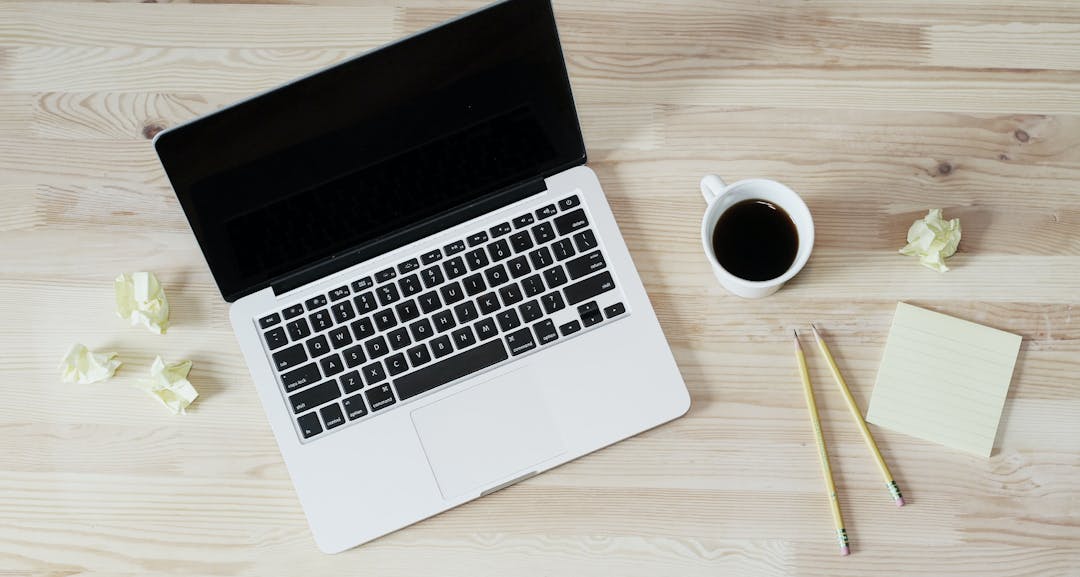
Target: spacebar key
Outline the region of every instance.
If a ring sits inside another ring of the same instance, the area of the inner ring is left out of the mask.
[[[498,363],[509,358],[501,339],[492,341],[406,375],[393,381],[398,394],[402,401],[430,390]]]

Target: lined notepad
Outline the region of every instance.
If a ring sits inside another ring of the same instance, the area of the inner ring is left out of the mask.
[[[903,303],[898,303],[866,419],[879,426],[989,458],[1021,342],[1020,336]]]

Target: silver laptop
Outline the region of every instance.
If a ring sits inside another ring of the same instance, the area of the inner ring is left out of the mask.
[[[690,398],[597,179],[589,167],[549,0],[506,0],[158,134],[155,147],[223,296],[228,301],[235,334],[317,543],[326,552],[339,552],[489,493],[682,415]]]

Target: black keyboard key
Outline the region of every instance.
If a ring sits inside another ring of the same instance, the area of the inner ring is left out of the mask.
[[[448,279],[453,279],[462,276],[468,272],[461,257],[456,257],[443,263],[444,270]]]
[[[531,213],[529,214],[525,214],[511,220],[515,228],[521,228],[529,225],[534,223],[535,219]]]
[[[566,305],[560,292],[554,291],[543,296],[540,300],[547,315],[563,309]]]
[[[505,239],[501,239],[487,246],[487,248],[492,262],[497,262],[511,256],[511,251],[509,245]]]
[[[429,320],[425,318],[412,323],[409,327],[414,341],[418,342],[426,339],[433,334],[433,330]]]
[[[306,341],[306,347],[310,358],[316,358],[330,351],[330,348],[324,335],[318,335]]]
[[[365,344],[365,348],[368,352],[368,356],[373,359],[381,357],[389,352],[385,339],[381,335],[367,341]]]
[[[398,322],[392,310],[388,308],[375,313],[373,316],[376,327],[381,331],[385,331],[397,325]]]
[[[376,289],[376,293],[382,306],[385,306],[393,303],[400,299],[400,294],[397,288],[394,284],[385,284],[380,286]]]
[[[395,306],[399,320],[402,322],[407,322],[419,317],[420,313],[415,300],[410,299]]]
[[[543,275],[546,283],[549,288],[555,288],[567,283],[568,281],[565,271],[561,265],[556,265],[556,266],[545,271],[544,271]]]
[[[536,343],[530,330],[527,327],[506,335],[505,339],[511,355],[518,355],[536,348]]]
[[[284,327],[277,327],[265,333],[264,337],[267,343],[268,347],[271,351],[275,350],[287,344],[288,340]]]
[[[452,332],[451,334],[453,342],[454,342],[459,350],[472,345],[476,343],[476,339],[470,327],[466,326]]]
[[[364,385],[360,375],[359,371],[351,371],[339,377],[339,382],[343,389],[345,394],[355,392],[363,388]]]
[[[584,252],[596,247],[597,243],[594,233],[590,230],[586,230],[576,234],[572,237],[579,251]]]
[[[396,351],[412,343],[408,333],[407,327],[402,327],[387,333],[386,337],[392,349]]]
[[[346,298],[350,295],[350,291],[348,286],[342,286],[337,288],[330,291],[329,295],[331,302],[335,302],[342,299]]]
[[[520,326],[521,322],[515,310],[511,308],[503,311],[496,315],[497,320],[501,330],[505,332]]]
[[[377,411],[392,405],[396,403],[390,386],[387,384],[367,391],[366,390],[365,394],[372,411]]]
[[[505,269],[502,264],[497,264],[485,270],[485,275],[488,281],[488,284],[493,288],[507,282],[509,278]]]
[[[489,230],[491,238],[496,238],[503,235],[510,233],[512,229],[509,222],[505,222],[494,226]]]
[[[511,236],[510,241],[515,253],[520,253],[533,247],[533,243],[531,238],[527,231],[521,231]]]
[[[431,317],[434,324],[435,329],[440,333],[444,332],[456,326],[456,324],[452,312],[449,310],[442,310]]]
[[[373,292],[369,291],[356,296],[353,300],[359,313],[362,314],[373,311],[377,306],[376,300]]]
[[[532,233],[537,245],[543,244],[555,238],[555,232],[550,222],[544,222],[532,228]]]
[[[328,301],[325,295],[319,295],[309,299],[305,301],[306,308],[310,311],[315,309],[326,305]]]
[[[598,310],[582,315],[582,322],[585,327],[592,326],[602,321],[604,317],[601,311]]]
[[[350,320],[356,316],[352,303],[348,301],[344,301],[333,304],[330,309],[337,323],[343,323]]]
[[[468,296],[473,296],[480,293],[486,289],[486,284],[485,284],[481,273],[475,273],[462,279],[462,283],[465,291]]]
[[[445,278],[440,267],[438,266],[433,266],[423,270],[421,273],[421,277],[425,288],[432,288],[444,282]]]
[[[408,349],[407,353],[410,363],[413,367],[418,367],[431,361],[431,357],[426,346],[421,344]]]
[[[439,261],[442,257],[442,253],[438,248],[428,252],[421,255],[421,262],[425,265],[433,263]]]
[[[345,423],[345,419],[340,407],[337,403],[323,407],[319,410],[327,430],[337,427]]]
[[[496,336],[498,332],[494,318],[488,317],[479,321],[473,325],[476,334],[481,341]]]
[[[418,297],[418,301],[421,309],[424,313],[430,313],[438,309],[443,305],[438,295],[434,290]]]
[[[523,295],[519,287],[515,284],[511,284],[499,290],[499,293],[504,306],[509,306],[517,303],[523,300]]]
[[[388,268],[374,274],[375,281],[380,283],[388,281],[396,276],[396,271],[392,268]]]
[[[375,362],[364,367],[362,370],[365,382],[370,386],[386,379],[386,374],[381,363]]]
[[[539,301],[535,299],[522,303],[518,308],[524,323],[530,323],[538,319],[543,315]]]
[[[606,267],[606,263],[600,251],[597,250],[573,259],[565,263],[565,267],[571,279],[581,278]]]
[[[488,315],[498,310],[501,307],[495,292],[489,292],[477,298],[477,303],[482,315]]]
[[[358,344],[343,351],[344,360],[347,367],[351,368],[360,365],[366,361],[366,357],[363,351],[363,347]]]
[[[594,301],[589,302],[585,303],[578,306],[577,309],[579,316],[584,316],[590,314],[599,310],[598,304]]]
[[[282,313],[285,319],[289,319],[294,318],[304,313],[304,307],[300,304],[295,304],[285,309]]]
[[[536,216],[538,220],[542,220],[550,217],[555,215],[557,212],[556,206],[552,204],[541,208],[535,211]]]
[[[489,261],[483,248],[478,248],[465,254],[465,259],[469,266],[470,270],[475,271],[489,264]]]
[[[291,392],[300,388],[316,382],[321,378],[316,363],[310,363],[304,366],[283,374],[282,377],[282,384],[287,392]]]
[[[521,281],[521,285],[526,296],[535,296],[543,292],[545,288],[539,274],[537,274],[526,278]]]
[[[446,255],[449,256],[456,254],[465,250],[466,248],[465,242],[463,240],[459,240],[445,246],[443,249]]]
[[[370,317],[365,317],[350,324],[354,336],[356,340],[361,340],[366,338],[375,334],[375,330],[372,324]]]
[[[301,318],[289,322],[286,326],[291,339],[295,341],[305,338],[311,334],[310,328],[306,320]]]
[[[402,352],[386,358],[384,362],[385,362],[389,375],[394,376],[405,372],[408,368],[407,360]]]
[[[265,329],[275,325],[281,322],[281,318],[278,313],[274,313],[259,319],[260,328]]]
[[[558,338],[558,333],[556,327],[551,319],[547,319],[532,326],[537,340],[541,345],[550,343]]]
[[[364,290],[373,287],[373,282],[371,276],[362,278],[351,283],[352,292],[357,293]]]
[[[482,231],[468,237],[467,240],[469,246],[472,247],[485,242],[488,240],[488,236],[487,232]]]
[[[453,350],[449,335],[444,335],[434,339],[430,342],[430,346],[435,358],[440,358],[450,354]]]
[[[584,210],[580,208],[571,212],[556,217],[553,222],[560,236],[564,236],[587,226],[589,222],[585,214]]]
[[[288,398],[295,414],[311,409],[340,397],[341,393],[336,381],[330,380],[295,393]]]
[[[420,265],[419,261],[415,257],[398,264],[397,268],[401,274],[405,274],[414,271],[418,269]]]
[[[307,360],[307,356],[304,350],[303,345],[299,343],[277,352],[272,355],[274,364],[278,371],[282,371],[295,366]]]
[[[297,420],[302,436],[306,439],[315,436],[323,431],[316,412],[313,412],[300,416]]]
[[[604,272],[563,288],[568,304],[575,305],[581,302],[595,297],[600,294],[615,289],[615,284],[609,271]]]
[[[351,421],[367,415],[367,410],[361,394],[344,398],[342,404],[346,414]]]
[[[507,359],[506,349],[500,340],[495,340],[452,356],[398,378],[393,382],[399,397],[404,400],[434,389],[440,386],[482,370]]]
[[[399,280],[399,284],[402,295],[407,296],[413,295],[421,291],[422,289],[420,280],[416,274],[413,274]]]
[[[607,318],[612,318],[619,315],[623,314],[626,310],[624,304],[620,302],[610,306],[604,308],[604,313]]]
[[[459,301],[465,298],[465,295],[461,286],[457,281],[441,287],[440,292],[445,303],[449,305]]]
[[[479,316],[476,305],[471,301],[466,301],[454,307],[454,311],[459,323],[462,324],[469,323],[478,318]]]
[[[566,210],[577,206],[580,204],[580,200],[577,195],[573,195],[563,199],[561,199],[558,203],[560,210]]]
[[[318,361],[322,370],[324,376],[330,377],[343,371],[345,367],[339,355],[333,354]]]
[[[575,255],[576,253],[570,240],[571,239],[561,239],[552,244],[552,248],[555,257],[559,262]]]
[[[529,257],[535,269],[538,270],[545,268],[553,263],[551,253],[547,247],[541,247],[529,253]]]
[[[560,331],[563,336],[566,336],[578,332],[581,328],[580,322],[576,320],[564,324],[560,326]]]
[[[516,279],[532,271],[525,255],[521,255],[509,260],[506,264],[512,278]]]
[[[323,309],[313,313],[308,317],[314,331],[321,331],[330,328],[334,324],[331,318],[329,310]]]

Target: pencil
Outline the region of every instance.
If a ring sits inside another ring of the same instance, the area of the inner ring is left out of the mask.
[[[902,494],[876,444],[858,406],[847,385],[826,343],[816,327],[811,323],[812,329],[819,347],[826,359],[836,382],[844,397],[848,407],[859,428],[866,443],[875,459],[886,482],[888,490],[899,508],[905,504]]]
[[[811,422],[819,451],[819,456],[827,492],[829,497],[841,555],[846,555],[850,554],[849,540],[845,529],[837,494],[830,467],[825,443],[822,433],[817,409],[804,355],[799,342],[797,332],[793,331],[795,351],[803,386]]]

